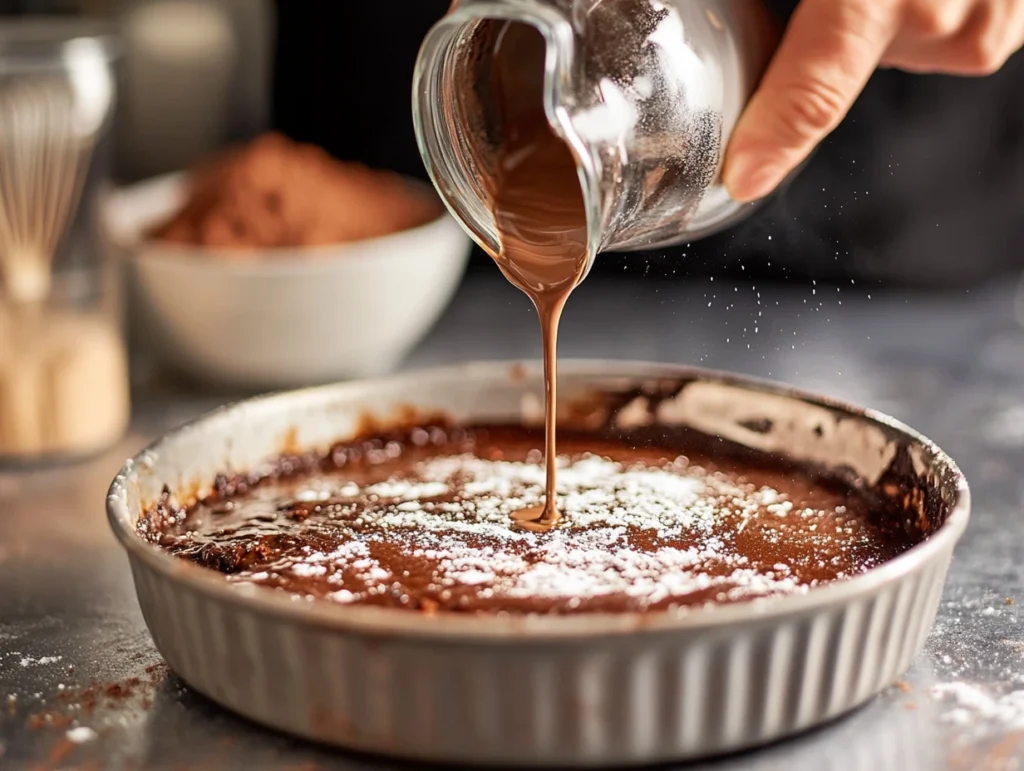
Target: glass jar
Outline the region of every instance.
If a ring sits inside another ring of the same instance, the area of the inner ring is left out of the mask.
[[[780,27],[759,0],[459,0],[426,37],[414,73],[413,106],[416,135],[424,162],[443,200],[476,240],[494,255],[499,247],[483,180],[492,173],[500,135],[489,74],[490,54],[501,25],[520,22],[539,31],[536,54],[522,61],[524,82],[532,72],[552,129],[568,143],[576,159],[587,212],[589,252],[649,249],[694,240],[726,228],[749,214],[752,207],[732,200],[719,180],[724,150],[736,122],[760,78],[779,39]]]
[[[0,457],[7,461],[32,461],[88,455],[110,446],[125,432],[129,419],[129,376],[123,332],[119,274],[101,235],[97,208],[108,180],[111,163],[111,120],[116,88],[117,42],[105,25],[76,18],[20,18],[0,23],[0,176],[0,366]],[[46,157],[50,159],[45,175],[31,165]],[[54,205],[56,196],[68,196],[65,206]]]

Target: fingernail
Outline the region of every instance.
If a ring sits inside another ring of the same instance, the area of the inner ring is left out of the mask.
[[[752,202],[769,194],[783,179],[785,172],[777,165],[766,161],[755,153],[746,152],[728,160],[722,179],[731,197],[740,202]]]

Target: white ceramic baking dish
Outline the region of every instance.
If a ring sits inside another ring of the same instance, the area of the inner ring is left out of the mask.
[[[427,412],[442,411],[456,421],[538,421],[543,390],[539,367],[480,363],[263,397],[226,408],[163,438],[125,466],[109,489],[110,524],[127,551],[142,610],[157,647],[173,669],[192,687],[233,711],[292,734],[358,750],[435,762],[516,765],[609,766],[683,760],[747,748],[790,735],[850,711],[896,680],[919,652],[933,622],[953,549],[969,519],[969,490],[956,465],[931,442],[888,417],[782,387],[728,375],[661,365],[614,362],[563,362],[559,379],[563,416],[621,430],[684,430],[722,439],[729,447],[769,453],[841,475],[877,495],[885,512],[920,535],[920,542],[901,556],[858,577],[813,589],[806,593],[679,613],[521,617],[425,616],[400,610],[294,600],[265,588],[230,585],[221,575],[165,554],[135,534],[135,521],[166,484],[182,498],[206,489],[218,472],[254,469],[286,448],[319,448],[352,434],[368,413],[383,419],[412,405]]]

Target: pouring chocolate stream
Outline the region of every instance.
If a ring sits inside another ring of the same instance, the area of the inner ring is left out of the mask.
[[[589,259],[585,205],[574,156],[565,142],[552,130],[543,107],[541,67],[526,67],[523,62],[544,58],[544,42],[538,33],[529,27],[510,22],[499,31],[493,51],[492,78],[502,132],[494,178],[488,181],[491,207],[499,235],[500,252],[493,257],[508,280],[528,295],[535,306],[541,323],[545,387],[545,443],[546,489],[544,506],[518,512],[512,516],[520,528],[546,532],[558,522],[556,487],[556,428],[557,338],[559,322],[566,299],[584,276]]]

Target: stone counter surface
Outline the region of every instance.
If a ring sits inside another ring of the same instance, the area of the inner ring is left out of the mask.
[[[594,276],[577,291],[566,309],[560,351],[566,357],[654,360],[731,370],[788,382],[888,412],[927,434],[957,459],[974,489],[974,517],[955,558],[934,632],[906,678],[853,715],[796,739],[744,755],[688,766],[694,769],[777,771],[993,770],[1024,768],[1024,384],[1024,331],[1015,313],[1015,282],[946,294],[914,293],[852,285],[689,283]],[[194,392],[140,373],[133,430],[115,450],[79,466],[0,472],[0,769],[373,769],[396,764],[310,746],[238,719],[191,691],[165,668],[150,639],[137,605],[126,560],[107,527],[103,505],[106,487],[123,460],[159,434],[231,398]],[[538,357],[540,331],[527,299],[489,271],[470,275],[447,314],[405,365],[412,369],[469,360]]]

